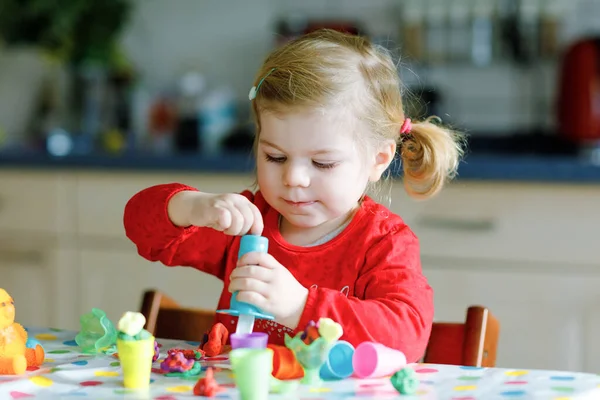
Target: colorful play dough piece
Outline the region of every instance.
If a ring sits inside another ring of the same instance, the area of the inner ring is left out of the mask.
[[[414,394],[419,386],[419,380],[415,371],[411,367],[406,367],[397,372],[392,375],[391,380],[392,385],[400,394],[407,395]]]
[[[343,329],[339,323],[335,322],[329,318],[320,318],[318,323],[318,327],[319,335],[328,342],[332,342],[338,340],[343,334]]]
[[[133,312],[129,311],[124,313],[118,323],[118,330],[130,336],[135,336],[141,332],[146,322],[144,315],[138,312]]]

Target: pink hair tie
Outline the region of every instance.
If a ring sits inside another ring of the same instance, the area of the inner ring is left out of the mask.
[[[411,132],[412,128],[412,123],[410,118],[406,118],[403,123],[401,128],[400,131],[401,134],[408,134]]]

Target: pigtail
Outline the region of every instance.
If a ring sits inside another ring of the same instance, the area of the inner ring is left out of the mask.
[[[432,197],[440,191],[445,183],[456,175],[459,163],[463,153],[462,147],[463,141],[459,134],[433,122],[438,117],[430,117],[422,122],[413,122],[410,133],[400,134],[400,152],[403,168],[405,189],[410,196],[414,198],[424,199]]]

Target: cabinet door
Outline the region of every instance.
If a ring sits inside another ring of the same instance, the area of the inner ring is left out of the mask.
[[[217,278],[188,267],[167,267],[159,263],[152,263],[140,257],[133,248],[129,249],[112,247],[114,248],[82,248],[79,253],[81,300],[79,304],[79,314],[87,313],[93,308],[99,308],[105,311],[113,323],[116,323],[122,314],[127,311],[138,311],[141,306],[143,292],[148,289],[158,289],[174,299],[183,306],[215,310],[223,285]]]
[[[65,327],[65,324],[74,313],[73,306],[77,298],[77,291],[70,281],[73,274],[72,265],[72,256],[74,252],[70,250],[41,245],[33,246],[24,239],[22,241],[8,240],[1,241],[0,248],[0,287],[4,288],[14,299],[16,308],[16,321],[26,326],[74,328],[73,324]]]
[[[172,174],[144,174],[136,173],[118,174],[103,174],[86,172],[79,174],[77,192],[77,227],[79,235],[89,237],[104,237],[125,238],[123,227],[123,214],[124,208],[129,199],[139,191],[150,186],[170,182],[181,182],[198,188],[203,191],[215,193],[228,192],[239,192],[252,185],[253,177],[249,174],[232,175]]]
[[[14,170],[0,171],[0,230],[12,232],[26,232],[37,235],[42,234],[54,235],[66,232],[73,232],[75,228],[74,210],[76,205],[75,200],[75,178],[68,175],[51,172],[37,172]]]
[[[400,183],[395,183],[392,189],[391,210],[399,214],[414,231],[419,238],[423,254],[441,258],[481,260],[505,260],[509,263],[530,262],[539,264],[594,265],[600,271],[600,258],[597,253],[598,231],[600,224],[600,214],[597,210],[600,199],[600,185],[540,185],[517,183],[499,183],[459,181],[444,189],[439,195],[425,202],[415,202],[408,198]]]
[[[595,354],[590,353],[591,336],[588,331],[598,325],[599,313],[590,313],[597,296],[595,292],[600,280],[597,276],[578,274],[573,269],[568,273],[569,268],[563,265],[554,268],[550,265],[513,264],[493,265],[489,262],[477,265],[461,260],[462,266],[451,260],[435,263],[425,260],[424,271],[435,293],[435,321],[464,321],[467,307],[471,305],[484,305],[498,318],[501,326],[497,362],[497,366],[511,368],[534,368],[596,372],[600,364],[593,361],[600,353],[600,346]]]

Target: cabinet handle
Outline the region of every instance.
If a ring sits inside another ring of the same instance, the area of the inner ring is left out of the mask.
[[[43,255],[42,251],[36,250],[3,249],[0,249],[0,267],[3,264],[41,264],[43,261]]]
[[[471,219],[473,220],[448,217],[440,217],[426,216],[424,217],[420,217],[417,221],[417,225],[421,227],[437,229],[470,232],[492,232],[496,227],[496,222],[492,219]]]

